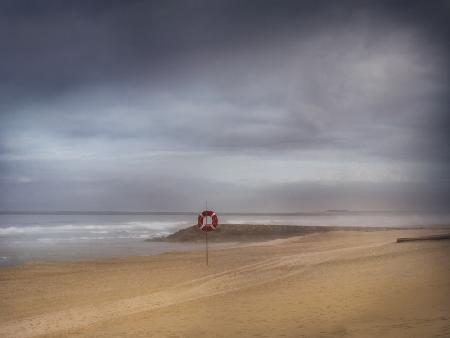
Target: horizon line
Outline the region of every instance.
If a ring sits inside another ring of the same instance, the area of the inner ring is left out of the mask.
[[[196,215],[199,213],[195,211],[130,211],[122,210],[118,211],[106,210],[0,210],[0,215]],[[417,209],[384,209],[362,210],[340,209],[325,209],[327,210],[313,211],[283,212],[279,211],[270,212],[266,212],[248,211],[250,212],[216,211],[223,215],[247,215],[251,216],[260,215],[282,215],[286,216],[307,215],[340,214],[351,213],[385,213],[408,212],[442,212],[445,210]]]

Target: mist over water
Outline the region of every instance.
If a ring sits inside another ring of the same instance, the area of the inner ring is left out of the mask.
[[[186,214],[144,215],[140,214],[88,215],[77,214],[73,215],[13,215],[1,214],[0,219],[0,266],[15,265],[33,261],[41,261],[68,260],[149,255],[168,251],[181,250],[201,249],[201,244],[187,244],[144,242],[148,238],[163,236],[197,223],[195,214]],[[372,227],[376,226],[387,227],[442,225],[450,225],[450,213],[421,212],[334,212],[294,214],[220,214],[220,224],[274,224],[320,226],[363,226]]]

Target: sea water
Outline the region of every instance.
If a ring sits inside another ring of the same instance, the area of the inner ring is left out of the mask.
[[[196,213],[174,214],[82,214],[67,214],[0,214],[0,266],[16,265],[33,261],[51,261],[151,255],[169,251],[182,251],[202,248],[202,243],[169,243],[144,241],[149,238],[164,236],[196,223]],[[450,213],[414,212],[363,212],[329,211],[323,212],[288,214],[219,214],[221,224],[273,224],[319,226],[377,226],[390,227],[442,225],[450,225]]]

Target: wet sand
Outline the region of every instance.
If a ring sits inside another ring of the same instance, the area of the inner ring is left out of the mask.
[[[156,256],[77,262],[38,263],[0,269],[0,337],[63,337],[277,337],[450,337],[450,240],[396,243],[396,238],[435,235],[449,231],[438,229],[420,230],[344,231],[333,231],[252,244],[228,249],[215,249],[210,252],[210,265],[206,268],[202,251],[163,254]]]

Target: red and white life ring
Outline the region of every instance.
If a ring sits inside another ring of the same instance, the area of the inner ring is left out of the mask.
[[[218,217],[214,210],[203,210],[198,216],[198,227],[203,231],[211,231],[215,230],[218,225]],[[204,223],[206,217],[211,217],[212,221],[211,223]]]

